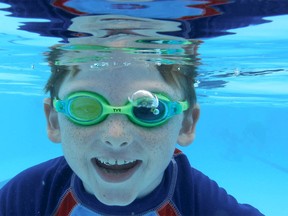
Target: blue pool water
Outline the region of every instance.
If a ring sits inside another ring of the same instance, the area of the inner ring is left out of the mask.
[[[216,181],[241,202],[251,204],[261,210],[265,215],[280,216],[288,215],[288,159],[288,141],[287,125],[288,119],[288,37],[288,14],[279,9],[279,14],[269,14],[260,22],[260,15],[247,14],[243,13],[234,19],[234,25],[223,28],[224,30],[212,32],[207,31],[201,35],[197,30],[197,24],[189,37],[203,40],[198,49],[200,63],[196,86],[199,103],[201,107],[201,116],[197,130],[197,138],[193,145],[182,149],[189,157],[192,165]],[[0,64],[1,135],[0,140],[0,187],[9,179],[24,169],[54,157],[62,155],[61,146],[50,142],[46,136],[46,124],[43,111],[43,100],[46,96],[42,89],[49,75],[49,68],[43,57],[43,53],[48,51],[48,47],[67,39],[67,33],[60,39],[61,31],[54,35],[50,32],[32,26],[41,23],[46,25],[53,22],[46,17],[7,16],[12,13],[0,9]],[[220,25],[229,22],[224,19],[218,22],[212,19],[212,23]],[[201,10],[193,8],[189,13],[201,14]],[[0,8],[7,8],[6,1],[0,1]],[[250,24],[241,21],[241,15],[244,19],[251,18]],[[153,1],[156,9],[160,1]],[[232,16],[229,11],[225,11],[227,16]],[[164,12],[160,17],[166,17]],[[267,3],[272,1],[262,1]]]

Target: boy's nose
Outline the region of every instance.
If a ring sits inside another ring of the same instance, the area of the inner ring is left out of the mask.
[[[132,138],[131,131],[129,131],[129,127],[130,128],[127,124],[132,124],[126,119],[124,120],[125,117],[128,118],[125,116],[114,116],[113,117],[109,119],[109,117],[105,120],[107,121],[103,129],[102,140],[103,143],[111,147],[116,148],[125,147],[132,143]]]
[[[116,147],[123,147],[129,144],[127,143],[129,142],[122,142],[116,141],[112,140],[114,141],[110,140],[109,141],[107,140],[106,139],[105,144],[107,144],[109,146],[118,148]]]

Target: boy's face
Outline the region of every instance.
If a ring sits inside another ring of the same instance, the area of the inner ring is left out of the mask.
[[[143,197],[155,189],[162,180],[163,174],[171,159],[177,142],[181,144],[186,144],[193,139],[182,141],[184,130],[187,136],[191,137],[197,118],[190,124],[183,124],[186,128],[182,128],[184,114],[177,115],[161,126],[152,128],[144,128],[130,122],[127,116],[114,114],[109,116],[102,122],[97,125],[89,126],[88,127],[75,125],[62,114],[57,113],[45,103],[45,109],[48,122],[48,132],[49,138],[53,141],[62,143],[64,155],[68,163],[75,173],[80,177],[87,192],[95,195],[100,202],[109,205],[128,205],[137,198]],[[170,86],[165,82],[155,67],[142,64],[136,62],[128,66],[110,67],[91,70],[89,67],[81,66],[78,74],[74,78],[68,75],[61,86],[59,93],[59,98],[62,99],[71,92],[84,90],[95,92],[102,95],[108,100],[111,105],[118,106],[122,106],[127,102],[127,98],[138,90],[145,90],[153,92],[163,92],[170,96],[173,100],[184,100],[181,91]],[[115,164],[116,159],[118,164],[128,163],[124,165],[116,165],[107,169],[101,168],[99,161],[110,164]]]

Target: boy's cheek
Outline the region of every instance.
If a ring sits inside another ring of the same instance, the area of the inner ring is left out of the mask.
[[[79,138],[81,137],[85,137],[85,130],[82,130],[80,126],[76,125],[69,120],[64,116],[62,115],[63,116],[59,116],[59,125],[61,133],[62,141],[63,145],[64,144],[67,142],[73,144],[71,143],[75,143],[79,142]]]

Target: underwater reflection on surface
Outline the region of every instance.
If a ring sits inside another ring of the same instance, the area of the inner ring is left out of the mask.
[[[79,32],[80,37],[74,37],[69,39],[69,43],[60,47],[61,50],[70,51],[72,56],[73,51],[77,55],[78,59],[68,56],[65,62],[61,61],[57,64],[77,64],[95,61],[95,64],[101,65],[105,65],[105,58],[109,58],[109,53],[113,51],[122,51],[120,52],[131,54],[131,58],[152,62],[159,64],[195,64],[195,57],[197,54],[197,47],[199,43],[199,40],[189,40],[179,37],[162,35],[161,32],[176,31],[180,30],[178,22],[157,20],[115,15],[99,15],[95,16],[83,16],[72,19],[72,23],[68,30],[75,32]],[[79,55],[79,52],[83,52],[83,55]]]

